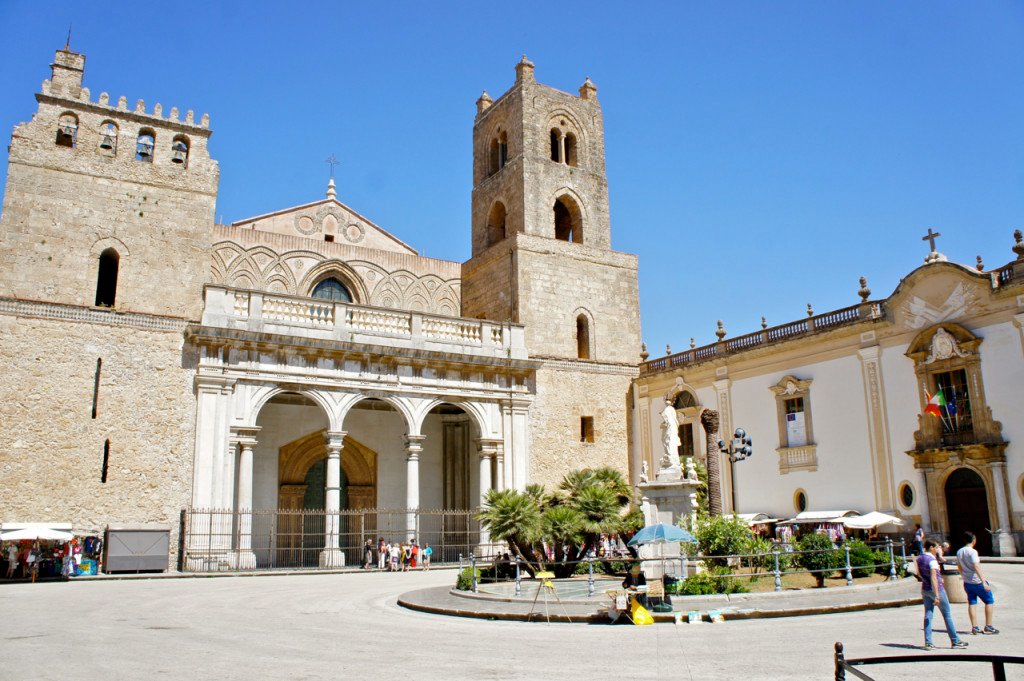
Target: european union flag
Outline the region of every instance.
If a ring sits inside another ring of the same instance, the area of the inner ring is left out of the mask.
[[[951,416],[957,415],[957,404],[956,399],[955,392],[951,390],[953,394],[953,398],[947,401],[946,406],[947,414]]]

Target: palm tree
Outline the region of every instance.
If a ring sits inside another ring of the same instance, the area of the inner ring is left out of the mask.
[[[721,480],[720,463],[720,451],[718,445],[719,415],[717,411],[710,409],[705,409],[700,416],[701,423],[706,435],[707,451],[707,466],[709,515],[717,516],[722,514]]]
[[[485,506],[478,515],[480,522],[489,530],[491,538],[507,542],[511,551],[526,562],[526,568],[532,576],[541,566],[541,561],[538,557],[536,547],[542,537],[541,508],[536,498],[529,493],[521,493],[513,489],[499,490],[491,489],[485,495]]]

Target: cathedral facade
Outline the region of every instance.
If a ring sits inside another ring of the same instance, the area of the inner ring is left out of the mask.
[[[627,469],[627,401],[640,343],[636,257],[611,250],[601,111],[595,86],[587,79],[576,96],[536,83],[533,66],[523,57],[513,87],[498,99],[480,97],[474,129],[471,259],[463,264],[427,258],[338,199],[332,180],[323,199],[222,225],[214,222],[219,170],[209,148],[209,117],[93,96],[83,84],[85,56],[58,50],[32,120],[15,127],[0,230],[0,353],[9,372],[0,409],[4,520],[70,520],[78,530],[100,531],[107,525],[155,523],[170,527],[185,569],[250,568],[280,563],[279,556],[311,549],[319,566],[336,567],[357,556],[362,540],[383,531],[367,519],[390,514],[392,538],[456,531],[469,536],[472,513],[488,490],[556,482],[568,471],[598,464]],[[426,528],[427,509],[444,519],[455,528]]]

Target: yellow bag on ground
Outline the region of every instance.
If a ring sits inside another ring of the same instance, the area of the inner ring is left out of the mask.
[[[637,601],[634,600],[631,607],[631,612],[633,623],[636,625],[650,625],[654,623],[654,619],[650,612]]]

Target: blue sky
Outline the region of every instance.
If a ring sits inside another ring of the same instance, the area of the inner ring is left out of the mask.
[[[1012,230],[1024,225],[1024,2],[1004,2],[462,3],[145,3],[0,1],[0,130],[28,119],[49,63],[73,24],[72,48],[87,55],[86,84],[93,92],[211,114],[212,152],[222,165],[217,217],[227,222],[321,198],[329,171],[323,159],[336,153],[338,198],[429,256],[461,261],[470,255],[471,138],[475,99],[485,87],[495,98],[513,83],[515,62],[525,52],[536,65],[538,81],[573,93],[588,74],[598,86],[604,117],[614,248],[639,255],[643,335],[653,354],[714,340],[715,320],[723,319],[730,336],[756,330],[763,313],[771,325],[801,318],[809,302],[820,312],[856,303],[857,277],[866,275],[877,298],[887,295],[928,253],[920,237],[930,226],[943,234],[937,245],[952,260],[972,264],[979,253],[990,268],[1011,260]]]

